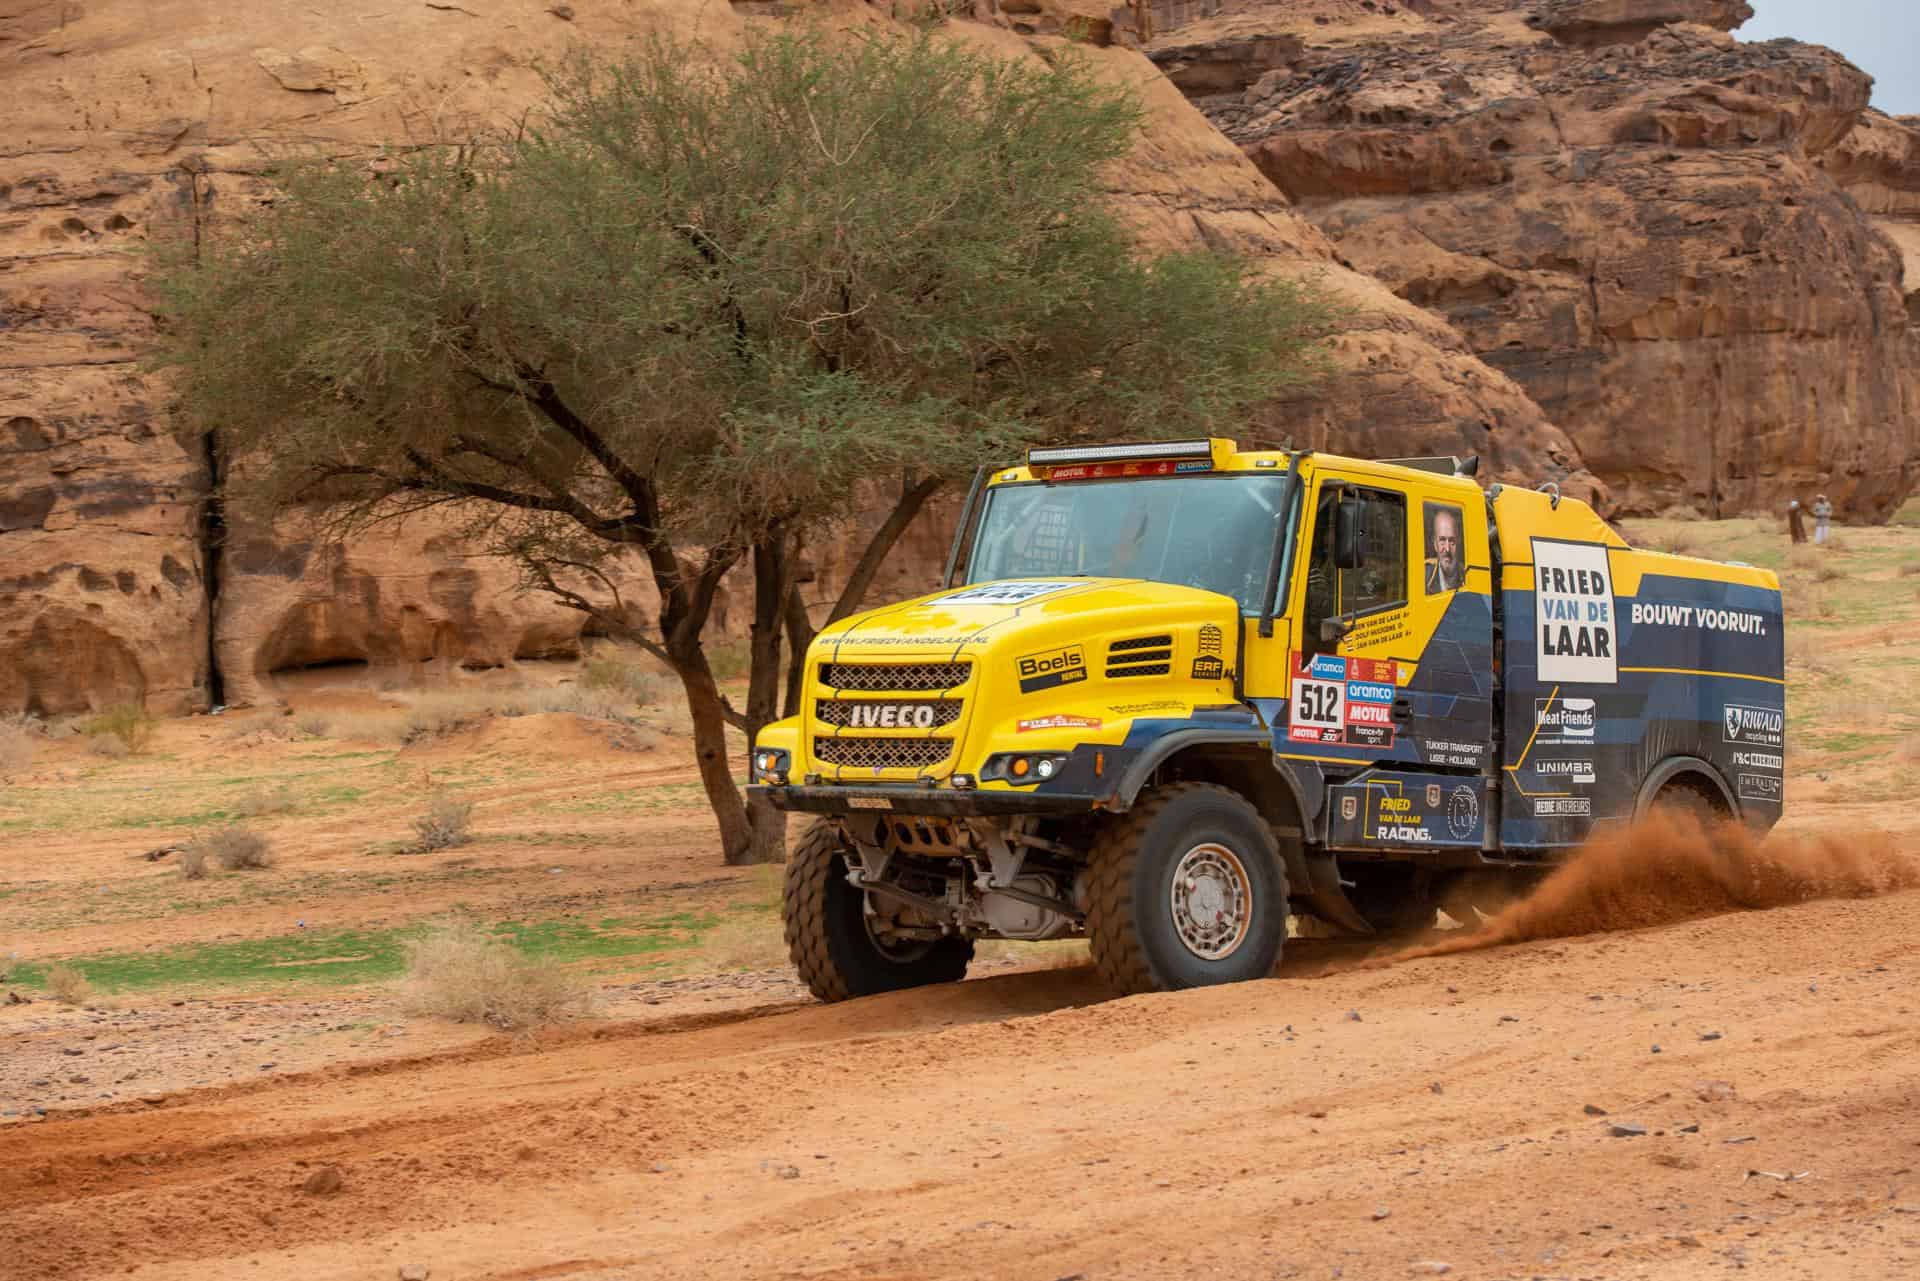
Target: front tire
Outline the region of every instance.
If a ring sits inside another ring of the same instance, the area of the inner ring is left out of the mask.
[[[1277,965],[1286,935],[1289,885],[1272,830],[1253,805],[1231,790],[1209,784],[1181,783],[1158,789],[1106,828],[1092,846],[1087,927],[1093,959],[1104,979],[1121,994],[1176,990],[1267,977]]]
[[[972,940],[950,936],[910,946],[884,947],[869,928],[864,892],[847,881],[850,854],[836,825],[822,820],[803,833],[786,866],[784,904],[785,936],[793,964],[815,997],[826,1003],[857,997],[962,979],[973,954]]]

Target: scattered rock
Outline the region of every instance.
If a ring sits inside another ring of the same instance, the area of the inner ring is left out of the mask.
[[[309,1195],[332,1195],[338,1193],[344,1186],[343,1174],[337,1166],[327,1165],[313,1171],[302,1184],[302,1191]]]
[[[401,1265],[398,1270],[398,1281],[429,1281],[430,1269],[428,1265],[420,1264]]]
[[[1383,1206],[1375,1208],[1371,1215],[1372,1220],[1376,1222],[1386,1220],[1391,1214],[1390,1208]]]
[[[147,1094],[138,1096],[139,1101],[150,1106],[158,1106],[163,1104],[166,1100],[166,1096],[161,1094]]]
[[[1700,1132],[1700,1126],[1696,1123],[1690,1123],[1676,1128],[1675,1133],[1680,1134],[1694,1134]]]
[[[650,1172],[656,1174],[662,1174],[669,1171],[669,1167],[664,1163],[656,1161],[649,1166]]]
[[[549,7],[548,12],[561,20],[572,21],[576,13],[570,4],[560,3]]]
[[[1428,1088],[1432,1094],[1439,1095],[1444,1094],[1444,1089],[1442,1083],[1436,1081],[1430,1083]]]
[[[1723,1033],[1716,1031],[1712,1031],[1701,1034],[1699,1039],[1703,1042],[1710,1042],[1722,1039]]]
[[[1583,1108],[1584,1113],[1589,1116],[1604,1116],[1608,1115],[1607,1110],[1592,1104],[1586,1104]]]
[[[1445,1262],[1428,1260],[1415,1262],[1410,1265],[1408,1270],[1411,1275],[1422,1276],[1444,1276],[1452,1271],[1451,1264]]]
[[[1502,1014],[1497,1021],[1500,1023],[1516,1023],[1520,1021],[1516,1016]]]
[[[1357,1009],[1348,1011],[1346,1017],[1346,1021],[1359,1022],[1363,1021],[1361,1016]]]
[[[778,1166],[776,1172],[778,1177],[784,1179],[799,1179],[801,1172],[798,1167],[790,1164]]]
[[[1652,1044],[1650,1053],[1655,1054],[1660,1054],[1662,1051],[1660,1044]]]
[[[21,1005],[31,1003],[31,998],[25,997],[14,991],[8,991],[6,1004],[11,1005]]]
[[[1610,1136],[1620,1138],[1645,1136],[1648,1132],[1646,1127],[1638,1124],[1617,1122],[1610,1125],[1608,1129]]]
[[[1695,1095],[1700,1101],[1711,1103],[1730,1100],[1736,1097],[1736,1091],[1731,1083],[1721,1080],[1707,1080],[1696,1083],[1694,1089]]]

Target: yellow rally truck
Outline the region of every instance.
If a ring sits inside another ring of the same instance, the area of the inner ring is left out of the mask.
[[[1086,935],[1101,974],[1125,993],[1261,978],[1276,967],[1292,914],[1361,936],[1418,928],[1538,872],[1598,830],[1631,821],[1654,805],[1682,805],[1768,827],[1782,814],[1785,717],[1781,596],[1772,572],[1632,548],[1584,503],[1550,492],[1476,483],[1472,459],[1366,461],[1320,454],[1248,451],[1219,439],[1031,451],[1028,463],[975,478],[940,592],[854,616],[825,629],[807,652],[803,711],[762,731],[751,754],[754,783],[777,808],[820,816],[795,844],[786,873],[786,935],[799,972],[826,1001],[961,978],[978,938],[1039,940]]]

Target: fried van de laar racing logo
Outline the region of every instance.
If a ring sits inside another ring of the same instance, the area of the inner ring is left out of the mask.
[[[1191,678],[1195,680],[1219,680],[1224,678],[1226,671],[1222,655],[1223,643],[1223,632],[1217,625],[1205,624],[1199,629],[1197,639],[1197,655],[1191,668]]]
[[[1083,648],[1077,644],[1019,657],[1015,662],[1021,693],[1029,693],[1083,681],[1087,678],[1087,669]]]
[[[1542,682],[1615,684],[1617,680],[1617,618],[1608,551],[1605,546],[1534,538],[1533,548],[1538,649],[1537,670]]]

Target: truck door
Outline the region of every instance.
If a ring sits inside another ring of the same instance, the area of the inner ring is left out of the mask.
[[[1317,473],[1309,497],[1309,527],[1287,605],[1291,641],[1285,726],[1276,735],[1277,754],[1356,764],[1395,761],[1454,771],[1483,771],[1490,760],[1492,723],[1492,642],[1491,585],[1484,505],[1473,503],[1480,491],[1452,481],[1437,485],[1432,492],[1394,477],[1332,471]]]

